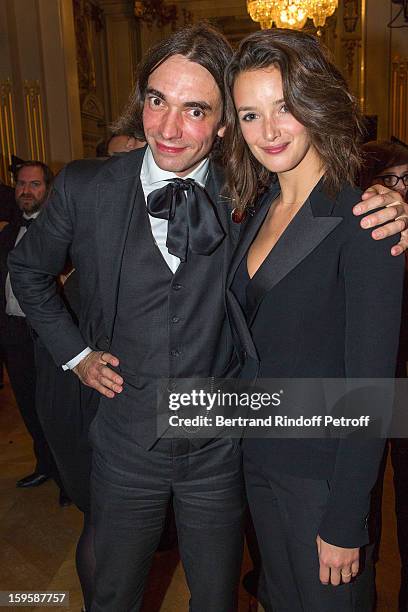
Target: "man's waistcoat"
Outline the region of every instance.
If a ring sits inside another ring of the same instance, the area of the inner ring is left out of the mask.
[[[223,376],[232,358],[232,346],[225,317],[224,302],[225,273],[231,253],[232,246],[229,238],[225,238],[215,252],[208,256],[198,255],[189,251],[187,262],[181,263],[174,276],[154,241],[142,191],[140,189],[128,231],[122,263],[113,338],[110,352],[120,359],[119,370],[125,381],[124,390],[114,401],[102,402],[102,410],[109,421],[113,419],[131,429],[141,445],[148,447],[154,439],[158,379],[168,380],[170,389],[175,387],[177,378]]]

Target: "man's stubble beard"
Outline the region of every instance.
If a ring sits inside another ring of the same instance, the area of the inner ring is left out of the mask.
[[[39,211],[42,207],[44,203],[46,198],[44,198],[38,201],[34,199],[29,201],[23,200],[19,197],[16,201],[19,208],[22,212],[28,215],[32,215]]]

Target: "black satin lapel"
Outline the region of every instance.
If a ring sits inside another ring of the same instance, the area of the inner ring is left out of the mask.
[[[145,202],[140,180],[134,176],[124,179],[98,184],[98,202],[97,209],[96,230],[100,287],[103,309],[107,329],[111,334],[116,309],[117,293],[123,253],[132,213],[137,198],[138,204],[145,206]]]
[[[248,321],[250,326],[255,316],[263,297],[317,247],[338,224],[342,222],[342,217],[314,217],[309,199],[299,211],[253,278],[247,292]]]
[[[242,230],[237,247],[233,255],[227,279],[227,287],[230,287],[233,281],[237,269],[242,259],[247,252],[262,224],[269,210],[269,209],[274,197],[269,194],[263,197],[253,216],[250,216]],[[240,224],[236,224],[235,225],[240,226]]]
[[[245,315],[237,299],[231,289],[227,289],[226,294],[228,316],[233,336],[238,338],[239,342],[234,341],[235,345],[239,344],[253,359],[258,360],[257,352],[249,329]],[[243,362],[245,357],[240,356],[240,361]]]
[[[263,197],[254,215],[247,220],[240,237],[238,245],[233,256],[227,277],[226,294],[227,308],[231,326],[233,331],[233,335],[238,337],[239,343],[253,359],[258,360],[256,349],[249,330],[246,317],[231,288],[232,283],[237,269],[242,259],[246,254],[265,218],[268,212],[274,196],[269,193]],[[235,225],[241,227],[240,223]]]

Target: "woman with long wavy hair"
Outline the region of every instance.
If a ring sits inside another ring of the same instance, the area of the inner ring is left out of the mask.
[[[316,38],[302,32],[274,29],[255,33],[242,42],[226,71],[226,82],[230,95],[228,103],[226,141],[229,190],[242,217],[247,214],[246,225],[232,263],[227,284],[227,306],[245,378],[385,378],[394,376],[400,318],[403,260],[389,257],[390,239],[378,243],[362,232],[351,208],[359,201],[361,192],[354,188],[354,179],[360,166],[359,139],[361,122],[356,101],[351,94],[344,79]],[[368,543],[367,516],[371,488],[375,481],[385,440],[356,438],[245,439],[243,444],[247,493],[261,553],[272,612],[347,612],[372,609],[368,599],[357,602],[364,578],[360,566],[360,551]]]

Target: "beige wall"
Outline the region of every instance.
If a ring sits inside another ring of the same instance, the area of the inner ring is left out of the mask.
[[[43,62],[42,61],[46,116],[46,122],[48,130],[49,148],[49,155],[52,163],[62,165],[67,162],[81,157],[83,151],[81,130],[76,59],[75,38],[71,0],[38,0],[38,10],[40,25],[40,38]]]
[[[408,28],[394,29],[386,27],[392,17],[396,15],[400,7],[394,4],[389,0],[381,2],[377,0],[367,0],[366,38],[365,59],[366,68],[365,89],[366,112],[378,115],[378,138],[388,138],[393,135],[399,135],[394,133],[391,127],[391,109],[393,102],[393,94],[391,84],[392,75],[391,70],[392,63],[396,56],[403,58],[408,61]],[[396,25],[403,23],[401,18]]]
[[[35,156],[45,160],[56,170],[71,159],[82,156],[82,143],[80,125],[78,88],[76,74],[75,41],[73,28],[71,0],[0,0],[0,83],[10,81],[13,106],[13,122],[15,129],[15,146],[12,152],[25,159]]]
[[[139,27],[134,16],[134,2],[130,0],[81,0],[82,6],[89,9],[91,4],[100,10],[99,19],[93,18],[88,9],[82,13],[76,12],[78,58],[80,67],[80,79],[79,77],[84,157],[95,156],[96,146],[108,136],[110,124],[116,119],[122,111],[134,86],[136,64],[140,56],[140,44]],[[88,78],[90,66],[92,70],[92,79]],[[84,30],[88,33],[84,37]]]
[[[72,0],[0,0],[0,149],[3,153],[0,163],[0,177],[6,178],[7,157],[12,152],[23,158],[29,158],[33,147],[55,169],[75,158],[94,154],[95,144],[107,135],[109,125],[121,112],[133,87],[136,65],[144,51],[171,32],[170,27],[150,29],[133,17],[133,0],[91,0],[103,10],[103,26],[101,30],[93,29],[92,52],[95,71],[95,85],[91,91],[78,88],[77,53]],[[393,59],[397,56],[408,61],[408,42],[407,29],[389,29],[386,25],[399,9],[388,0],[358,0],[366,9],[365,23],[360,23],[355,34],[346,37],[342,23],[343,0],[335,18],[330,23],[325,37],[335,53],[339,66],[346,72],[354,91],[361,99],[366,113],[378,116],[378,136],[385,139],[391,135],[392,110],[396,103],[390,92]],[[180,10],[184,8],[193,15],[193,21],[207,19],[223,30],[233,44],[249,32],[259,27],[250,20],[243,0],[227,0],[221,3],[213,0],[175,0]],[[353,55],[348,51],[354,46]],[[365,70],[360,72],[363,61]]]
[[[361,17],[354,33],[346,33],[343,18],[345,0],[340,0],[338,10],[334,18],[330,19],[324,36],[327,43],[334,52],[339,66],[345,73],[353,90],[361,101],[364,112],[378,116],[378,136],[384,138],[391,136],[391,107],[393,102],[390,95],[392,62],[396,55],[408,60],[408,42],[407,29],[390,29],[386,25],[399,9],[391,0],[358,0]],[[104,10],[106,23],[107,75],[105,89],[105,103],[107,120],[112,121],[120,112],[133,85],[134,69],[142,53],[155,43],[169,34],[171,30],[169,26],[160,29],[154,26],[151,30],[141,22],[137,23],[133,17],[133,0],[99,0],[99,4]],[[222,3],[211,0],[174,0],[180,10],[184,9],[192,13],[194,23],[201,19],[208,20],[221,29],[234,44],[243,36],[259,27],[248,18],[245,1],[239,0],[226,0]]]
[[[355,31],[350,33],[346,32],[343,20],[345,0],[340,0],[338,9],[334,17],[329,20],[324,36],[326,42],[335,54],[337,63],[346,76],[353,91],[360,100],[364,113],[378,116],[378,138],[388,138],[394,134],[391,125],[392,106],[396,104],[391,88],[392,78],[392,63],[396,55],[408,61],[408,29],[391,29],[386,26],[400,8],[389,0],[357,0],[360,16]],[[195,21],[202,19],[209,19],[223,30],[233,43],[237,41],[252,29],[257,29],[248,19],[245,2],[230,0],[221,3],[210,0],[175,0],[178,5],[192,11]],[[398,100],[399,107],[403,108],[403,104]],[[403,23],[401,18],[397,24]]]
[[[128,1],[100,0],[100,4],[105,13],[107,58],[107,71],[108,122],[116,119],[123,109],[133,88],[137,61],[140,57],[140,35],[133,11],[133,3]]]
[[[95,86],[85,90],[79,84],[77,57],[77,42],[74,23],[73,0],[0,0],[0,178],[9,180],[7,169],[11,152],[24,159],[35,156],[45,160],[56,170],[73,159],[94,155],[97,142],[106,137],[109,125],[123,109],[134,84],[135,67],[140,55],[141,44],[138,25],[134,17],[132,0],[91,0],[103,10],[103,26],[99,31],[91,22],[92,38],[92,60],[95,70]],[[2,133],[5,121],[8,126],[9,135]]]

